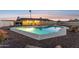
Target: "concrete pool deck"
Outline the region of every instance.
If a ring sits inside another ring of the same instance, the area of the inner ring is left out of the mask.
[[[62,27],[58,32],[46,34],[40,35],[32,33],[19,30],[16,29],[16,27],[12,27],[14,28],[10,28],[10,30],[18,33],[32,38],[37,40],[41,40],[50,38],[62,36],[66,35],[66,27]]]

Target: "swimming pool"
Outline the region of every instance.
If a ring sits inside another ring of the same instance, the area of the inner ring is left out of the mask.
[[[32,33],[40,35],[52,33],[58,32],[61,28],[62,27],[28,27],[30,28],[24,27],[18,27],[15,29],[19,30]]]
[[[46,26],[44,27],[15,27],[11,28],[11,30],[16,32],[27,36],[35,39],[40,40],[54,37],[59,36],[66,35],[66,28],[61,26]]]

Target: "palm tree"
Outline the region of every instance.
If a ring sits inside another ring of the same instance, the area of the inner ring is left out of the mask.
[[[31,19],[31,10],[29,10],[30,16]]]

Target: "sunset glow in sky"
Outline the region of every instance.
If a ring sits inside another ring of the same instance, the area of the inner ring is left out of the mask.
[[[32,10],[32,18],[41,18],[39,17],[46,18],[51,19],[52,20],[56,20],[54,21],[59,20],[66,21],[70,19],[79,18],[79,10]],[[17,20],[15,19],[19,16],[20,17],[27,17],[28,19],[29,15],[29,10],[0,10],[0,20]]]

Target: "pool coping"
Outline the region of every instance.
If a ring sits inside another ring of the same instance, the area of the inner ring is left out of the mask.
[[[32,33],[28,32],[25,32],[20,30],[14,29],[17,27],[13,27],[11,28],[10,29],[10,30],[18,33],[29,37],[37,40],[42,40],[55,37],[62,36],[66,35],[66,27],[62,27],[61,31],[60,29],[59,32],[46,34],[42,35]]]

